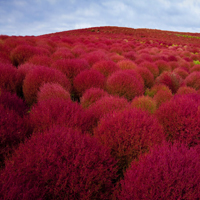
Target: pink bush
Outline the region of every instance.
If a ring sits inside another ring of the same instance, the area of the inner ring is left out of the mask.
[[[131,105],[132,108],[138,108],[142,110],[146,111],[152,114],[153,113],[156,111],[157,105],[155,100],[149,96],[143,96],[145,95],[137,97],[136,97],[132,100]]]
[[[71,83],[63,73],[57,70],[42,66],[39,66],[35,68],[29,71],[29,72],[26,76],[23,83],[23,93],[27,104],[31,105],[36,102],[37,98],[37,94],[41,85],[48,82],[54,83],[58,83],[62,86],[68,91],[70,92],[71,88]]]
[[[127,99],[121,97],[105,96],[96,101],[88,108],[88,112],[91,113],[93,120],[93,127],[95,127],[101,118],[105,115],[112,112],[126,109],[127,107],[128,109],[129,104],[127,100]]]
[[[32,136],[30,140],[27,140],[25,144],[21,144],[12,158],[6,162],[5,169],[1,172],[0,177],[1,199],[61,199],[65,200],[70,199],[80,199],[84,200],[93,199],[110,199],[113,191],[113,186],[112,182],[116,177],[116,162],[110,155],[106,147],[101,146],[98,141],[94,138],[74,130],[62,127],[55,127],[46,132]]]
[[[81,106],[84,108],[87,108],[88,107],[95,102],[101,98],[105,96],[109,96],[109,94],[104,90],[99,88],[95,88],[91,87],[93,88],[88,89],[85,91],[80,99]]]
[[[200,135],[199,137],[200,129],[200,113],[198,108],[199,106],[200,100],[200,96],[196,94],[189,94],[187,95],[176,95],[169,101],[159,107],[155,113],[159,121],[163,126],[164,130],[167,140],[171,141],[178,140],[178,141],[187,143],[189,146],[193,146],[200,143]]]
[[[76,76],[82,71],[89,69],[89,65],[87,61],[84,59],[60,59],[62,60],[58,60],[53,63],[52,63],[51,67],[60,71],[64,73],[71,82],[72,83],[75,76]]]
[[[65,99],[70,99],[70,95],[69,91],[68,91],[59,84],[57,83],[44,83],[39,89],[38,93],[37,94],[37,101],[40,101],[45,100],[51,98],[55,98],[53,97]]]
[[[177,74],[183,79],[185,79],[189,74],[184,68],[180,67],[177,68],[172,71]]]
[[[156,65],[152,62],[145,61],[140,64],[138,65],[141,67],[146,67],[148,70],[149,68],[149,70],[154,76],[155,79],[159,74],[159,70],[157,65]]]
[[[153,86],[154,82],[154,76],[150,71],[150,70],[145,67],[138,67],[134,70],[139,74],[140,74],[144,81],[145,88],[151,88]]]
[[[14,93],[15,91],[16,93],[17,87],[17,70],[13,65],[9,64],[4,64],[0,63],[0,88],[1,88]]]
[[[144,92],[144,82],[142,78],[139,73],[138,73],[133,70],[121,70],[114,73],[110,76],[108,78],[106,84],[106,88],[108,92],[109,93],[117,96],[124,97],[128,100],[132,100],[134,97],[142,95]]]
[[[182,86],[184,87],[180,87],[177,92],[176,94],[196,94],[197,92],[194,88],[187,86]]]
[[[169,145],[166,144],[157,148],[156,148],[146,155],[141,157],[138,162],[133,162],[131,166],[127,171],[124,178],[125,179],[120,181],[121,188],[117,199],[124,200],[128,200],[132,199],[139,200],[151,200],[160,199],[167,200],[182,199],[186,199],[191,200],[200,198],[200,177],[199,173],[200,169],[200,162],[198,149],[196,148],[187,149],[183,144]]]
[[[125,60],[120,60],[122,61],[117,62],[118,67],[122,70],[134,69],[137,68],[137,65],[132,61],[128,59],[123,59]]]
[[[29,60],[29,58],[33,56],[33,55],[37,53],[35,48],[33,46],[27,45],[20,45],[18,46],[11,51],[11,58],[13,65],[17,66],[24,63]]]
[[[171,71],[171,67],[169,63],[163,60],[159,60],[155,62],[155,64],[158,68],[159,70],[159,74],[163,73],[165,71]]]
[[[78,95],[78,96],[82,96],[83,93],[88,89],[92,87],[94,87],[104,89],[105,85],[105,76],[98,71],[94,69],[89,69],[91,70],[85,70],[80,73],[74,78],[73,85],[75,90]]]
[[[79,104],[71,101],[72,100],[67,100],[59,98],[51,98],[46,100],[40,101],[36,104],[33,106],[30,112],[30,122],[32,125],[33,129],[35,132],[40,131],[44,131],[42,130],[48,129],[55,124],[58,125],[69,127],[73,127],[81,130],[86,131],[90,129],[92,123],[93,123],[91,118],[89,114],[88,115]]]
[[[99,61],[95,63],[92,67],[94,69],[100,72],[106,77],[110,76],[113,73],[119,70],[120,69],[117,64],[113,61],[107,60],[101,60],[103,61]]]
[[[179,88],[179,87],[184,85],[184,82],[182,78],[177,74],[173,72],[170,72],[164,71],[161,75],[156,78],[155,83],[158,84],[163,84],[169,87],[170,90],[171,88],[172,93],[176,93]]]
[[[200,89],[200,72],[197,72],[195,71],[193,72],[186,77],[184,81],[187,86],[192,87],[197,90]]]
[[[9,106],[5,106],[4,104],[0,103],[0,151],[0,170],[4,164],[4,162],[5,158],[10,156],[10,155],[13,151],[13,149],[17,147],[20,142],[22,142],[29,133],[30,129],[29,130],[27,118],[23,117],[20,116],[15,110],[9,109]]]
[[[49,67],[51,65],[52,61],[50,57],[45,55],[36,55],[32,57],[28,60],[28,64],[29,63],[36,65]]]
[[[71,59],[75,58],[75,57],[71,51],[71,50],[65,47],[61,47],[57,49],[56,50],[53,54],[52,54],[50,58],[54,61],[62,59]]]
[[[118,162],[119,172],[122,176],[122,171],[126,169],[132,161],[132,160],[137,159],[140,154],[148,151],[150,147],[154,146],[154,145],[159,143],[164,139],[163,131],[161,126],[158,122],[156,118],[148,114],[148,113],[135,108],[130,109],[122,111],[114,112],[110,114],[106,115],[100,121],[97,127],[94,131],[94,136],[98,138],[101,142],[105,146],[109,147],[112,156],[117,159]]]

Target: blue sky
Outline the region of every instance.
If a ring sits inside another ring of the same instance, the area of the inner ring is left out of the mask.
[[[120,0],[43,0],[0,0],[0,35],[38,35],[76,29],[100,26],[115,26],[137,28],[146,28],[166,30],[185,32],[200,32],[200,0]]]

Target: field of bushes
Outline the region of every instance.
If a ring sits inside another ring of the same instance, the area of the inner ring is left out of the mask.
[[[200,34],[194,33],[185,33],[147,29],[136,29],[120,27],[92,27],[94,28],[81,29],[36,36],[14,36],[0,35],[0,200],[64,200],[155,200],[160,199],[165,200],[176,199],[195,200],[200,199]]]

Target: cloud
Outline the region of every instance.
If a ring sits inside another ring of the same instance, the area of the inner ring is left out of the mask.
[[[17,35],[37,35],[80,28],[85,28],[95,26],[121,26],[137,28],[148,28],[181,31],[199,32],[200,22],[200,0],[143,0],[139,1],[125,0],[124,1],[118,0],[103,0],[99,1],[91,0],[67,0],[69,1],[61,0],[34,0],[36,1],[28,0],[0,0],[0,34]]]

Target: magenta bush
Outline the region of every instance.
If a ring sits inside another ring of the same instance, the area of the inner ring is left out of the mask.
[[[95,63],[92,67],[94,69],[100,72],[106,77],[110,76],[113,73],[119,70],[120,69],[117,64],[113,61],[109,60],[101,60],[103,61],[99,61]]]
[[[106,84],[106,88],[108,92],[109,93],[116,96],[124,97],[128,100],[132,100],[134,97],[142,95],[144,92],[144,82],[142,78],[139,73],[138,73],[133,70],[121,70],[114,73],[110,76],[108,78]]]
[[[28,61],[28,63],[30,63],[36,65],[49,67],[51,65],[52,61],[50,57],[45,55],[35,55],[31,57]]]
[[[197,90],[199,90],[200,88],[200,72],[196,71],[194,72],[193,72],[186,77],[184,81],[187,86],[192,87]]]
[[[59,84],[57,83],[44,83],[39,89],[38,93],[37,94],[37,102],[40,101],[45,100],[51,98],[55,98],[70,99],[70,95],[69,91],[68,91]]]
[[[13,65],[9,64],[4,64],[0,63],[0,88],[4,89],[13,93],[15,93],[17,89],[17,70]]]
[[[155,113],[160,123],[163,125],[165,134],[167,139],[168,140],[172,142],[176,140],[178,141],[187,143],[189,146],[193,146],[199,144],[200,144],[200,114],[199,110],[200,100],[200,96],[197,94],[187,94],[185,95],[176,95],[169,101],[163,104],[157,109],[156,113]]]
[[[31,104],[36,103],[37,98],[37,94],[41,85],[48,82],[55,83],[57,83],[64,87],[66,90],[70,92],[71,88],[71,84],[68,78],[61,72],[57,70],[42,66],[37,66],[37,67],[29,71],[25,78],[23,82],[23,93],[26,101],[28,105],[33,105]]]
[[[10,156],[10,155],[13,151],[13,149],[17,147],[19,143],[23,141],[24,140],[26,136],[28,136],[30,130],[28,124],[27,117],[22,117],[14,110],[12,110],[0,103],[0,151],[0,168],[2,168],[3,167],[5,158]]]
[[[54,125],[59,125],[69,127],[71,127],[85,131],[89,130],[91,126],[92,122],[91,116],[85,111],[83,109],[79,104],[70,100],[67,100],[59,98],[51,98],[46,100],[40,101],[32,107],[32,108],[30,112],[30,122],[32,125],[33,129],[35,132],[42,131],[49,128]]]
[[[99,200],[103,199],[107,200],[111,199],[114,185],[112,183],[116,176],[116,161],[111,157],[107,148],[100,145],[96,139],[92,137],[75,130],[57,126],[47,132],[34,134],[29,141],[28,139],[25,144],[21,144],[19,148],[15,152],[12,158],[6,162],[5,168],[0,175],[0,193],[1,199],[14,199],[18,200],[39,199],[57,199],[64,200],[75,199],[90,200],[95,199]]]
[[[79,73],[74,79],[73,84],[75,91],[80,98],[86,90],[93,87],[103,89],[105,88],[105,76],[98,71],[94,69],[88,69],[90,70],[85,70]]]
[[[132,199],[139,200],[155,200],[160,199],[165,200],[184,199],[191,200],[200,198],[200,160],[199,153],[197,148],[193,148],[187,149],[183,144],[179,144],[169,145],[165,144],[156,148],[146,155],[141,157],[138,162],[133,162],[131,166],[127,171],[124,178],[125,179],[120,181],[121,188],[117,199],[124,200],[128,200]]]
[[[170,90],[171,88],[172,93],[176,93],[179,88],[180,87],[184,85],[185,84],[182,78],[177,74],[173,72],[169,72],[165,71],[164,72],[160,74],[161,75],[157,77],[155,81],[156,84],[163,84],[169,87]]]
[[[103,145],[109,147],[112,156],[118,161],[119,172],[122,176],[122,171],[126,169],[132,161],[132,160],[137,159],[139,155],[148,151],[150,147],[154,146],[156,144],[160,143],[164,138],[162,127],[154,116],[151,115],[146,112],[136,108],[126,110],[122,111],[114,112],[104,116],[100,121],[97,127],[94,131],[94,136],[98,138]]]
[[[149,68],[149,70],[154,76],[155,79],[159,74],[159,70],[157,64],[156,66],[154,62],[145,61],[139,64],[140,67],[146,67],[148,70]]]
[[[64,73],[71,82],[72,83],[75,76],[76,76],[82,71],[89,69],[89,65],[87,61],[84,59],[60,59],[62,60],[58,60],[52,63],[51,67],[55,69],[59,70]]]
[[[85,91],[80,99],[80,103],[83,108],[87,108],[88,107],[95,102],[101,98],[105,96],[109,96],[109,94],[104,90],[99,88],[95,88],[91,87],[93,88],[88,89]]]

